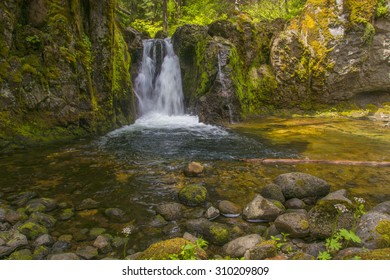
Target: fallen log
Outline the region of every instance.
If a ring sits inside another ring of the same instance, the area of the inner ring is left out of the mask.
[[[390,161],[363,161],[341,160],[324,160],[302,159],[286,159],[274,158],[276,159],[268,158],[261,159],[259,158],[254,159],[242,159],[242,161],[250,163],[257,163],[266,165],[277,164],[285,164],[289,165],[302,164],[318,164],[341,165],[362,166],[381,167],[390,167]]]

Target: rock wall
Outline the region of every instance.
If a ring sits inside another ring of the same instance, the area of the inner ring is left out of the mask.
[[[120,26],[116,19],[116,0],[93,1],[89,0],[2,0],[0,6],[0,149],[9,148],[15,144],[33,143],[72,138],[89,133],[102,133],[116,126],[132,122],[135,114],[131,80],[129,70],[131,62],[131,57]]]

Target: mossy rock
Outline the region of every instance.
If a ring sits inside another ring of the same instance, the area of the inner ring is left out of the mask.
[[[170,259],[170,255],[174,254],[178,254],[182,251],[182,247],[188,244],[194,244],[189,241],[183,238],[174,238],[155,243],[150,246],[136,258],[139,260],[145,259],[150,260],[165,260]],[[207,253],[202,249],[197,248],[196,253],[198,259],[207,259]]]
[[[207,197],[207,189],[204,187],[199,185],[193,184],[194,185],[189,185],[182,188],[179,193],[178,196],[179,196],[179,200],[184,204],[192,207],[205,204]]]
[[[10,255],[8,259],[11,260],[32,260],[33,258],[31,251],[27,249],[21,249],[23,250],[16,251]]]
[[[18,230],[26,236],[29,240],[33,240],[40,236],[41,235],[48,233],[48,230],[44,227],[34,222],[30,221],[29,221],[18,227]]]
[[[263,260],[268,258],[272,258],[276,256],[277,256],[278,252],[277,251],[277,245],[276,241],[272,240],[268,240],[262,242],[250,249],[248,253],[245,255],[246,259],[255,260]]]
[[[352,252],[348,254],[345,254],[342,259],[345,260],[356,259],[356,258],[364,260],[390,260],[390,248],[382,248],[384,249],[367,250],[363,250],[363,249],[359,252]]]

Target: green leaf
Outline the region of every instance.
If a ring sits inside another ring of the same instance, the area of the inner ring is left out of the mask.
[[[337,251],[341,249],[342,247],[342,245],[337,239],[333,238],[328,238],[326,241],[326,246],[329,250],[333,251]]]
[[[321,260],[331,260],[332,258],[330,254],[328,254],[330,253],[326,251],[324,252],[320,252],[318,256],[318,259]]]

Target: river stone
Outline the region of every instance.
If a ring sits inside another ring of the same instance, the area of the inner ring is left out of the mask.
[[[38,223],[31,221],[27,221],[27,222],[18,227],[18,229],[22,234],[26,235],[29,240],[34,240],[38,237],[49,232],[48,231],[44,226],[38,224]]]
[[[104,228],[92,228],[91,230],[90,228],[89,234],[91,238],[96,239],[96,237],[105,233],[106,231],[106,229]]]
[[[90,198],[86,198],[88,199],[84,199],[76,209],[76,210],[80,211],[85,210],[89,210],[98,208],[100,203]]]
[[[18,222],[25,219],[25,216],[22,214],[18,212],[11,209],[6,209],[5,220],[6,221],[13,225],[14,225]]]
[[[246,251],[252,248],[262,240],[261,236],[257,234],[253,234],[241,237],[240,237],[231,241],[223,246],[223,250],[225,254],[234,258],[238,258],[243,257]]]
[[[390,201],[385,201],[387,202],[383,202],[379,204],[373,208],[372,209],[370,212],[377,212],[390,215]]]
[[[277,201],[273,201],[266,199],[260,195],[258,195],[243,209],[243,218],[248,221],[274,221],[280,214],[284,212],[285,209],[281,203]],[[278,202],[278,206],[274,204],[277,204],[274,202]]]
[[[28,246],[28,242],[26,236],[22,234],[16,230],[12,230],[8,231],[0,232],[0,238],[3,242],[2,241],[3,245],[0,246],[0,258],[7,256],[16,250],[24,247]]]
[[[322,200],[339,200],[344,201],[352,205],[353,203],[347,197],[347,191],[345,189],[341,189],[334,192],[330,193],[321,199]]]
[[[268,258],[272,258],[276,256],[277,256],[277,245],[275,241],[271,240],[266,240],[268,241],[263,241],[250,249],[245,253],[244,258],[247,260],[263,260]]]
[[[113,220],[120,221],[122,221],[123,220],[125,216],[125,212],[122,210],[118,208],[109,208],[104,211],[104,212],[107,217]]]
[[[68,250],[72,247],[72,244],[70,242],[64,241],[58,241],[54,243],[51,249],[51,251],[53,254],[57,254],[62,253]]]
[[[8,258],[10,260],[33,260],[32,253],[29,249],[21,249],[23,250],[16,251],[11,254]]]
[[[169,223],[160,215],[156,215],[153,219],[149,224],[151,227],[157,228],[160,228],[165,226]]]
[[[165,220],[170,221],[177,220],[181,219],[183,215],[184,207],[182,204],[174,202],[170,203],[167,203],[158,205],[156,208],[156,212],[162,216]]]
[[[342,228],[349,230],[352,228],[354,221],[354,214],[353,216],[354,208],[350,204],[344,201],[336,200],[326,200],[320,201],[309,211],[309,225],[312,238],[318,238],[318,239],[330,237],[334,232]],[[336,204],[344,205],[348,212],[339,214],[335,207]]]
[[[183,213],[183,217],[187,219],[195,219],[200,218],[204,216],[206,211],[204,208],[200,207],[194,207],[189,209],[188,209]]]
[[[200,175],[204,172],[204,167],[201,163],[197,162],[191,162],[186,166],[184,170],[184,174],[188,177],[196,177]]]
[[[53,216],[46,214],[38,212],[34,212],[30,217],[31,220],[37,222],[45,227],[49,228],[54,227],[55,223],[56,225],[56,220]]]
[[[32,192],[26,191],[28,192],[23,192],[16,195],[13,195],[7,198],[7,200],[11,202],[11,206],[12,205],[19,207],[23,206],[30,200],[36,197],[38,195],[34,192]]]
[[[110,242],[108,238],[102,235],[99,235],[94,242],[93,245],[95,247],[103,254],[104,254],[108,253],[112,251],[112,246],[111,248]]]
[[[76,254],[82,258],[87,260],[94,259],[98,256],[98,249],[94,247],[90,246],[86,246],[84,247],[78,247],[76,251]]]
[[[282,203],[286,202],[285,201],[285,198],[281,189],[281,187],[275,184],[268,184],[268,185],[264,187],[260,193],[264,198],[276,200],[281,202]]]
[[[294,198],[287,200],[285,203],[286,208],[291,209],[304,209],[306,205],[303,201],[297,198]]]
[[[189,232],[196,235],[201,236],[207,241],[215,245],[221,246],[229,242],[231,235],[231,230],[227,225],[215,222],[212,222],[204,218],[189,220],[186,223],[186,227]]]
[[[308,217],[307,213],[301,213],[294,212],[290,213],[285,213],[277,217],[275,221],[275,225],[279,232],[281,232],[289,234],[289,237],[294,238],[300,238],[308,236],[310,234]]]
[[[34,246],[37,247],[44,245],[45,246],[50,246],[54,244],[54,241],[52,237],[48,234],[43,234],[34,241]]]
[[[374,212],[369,212],[362,216],[357,224],[356,233],[362,241],[362,245],[367,248],[372,249],[384,248],[390,246],[390,215],[384,213]]]
[[[183,238],[193,243],[196,243],[198,238],[195,236],[187,232],[186,231],[183,235]]]
[[[326,251],[326,249],[325,242],[314,242],[316,243],[312,243],[304,244],[302,247],[302,251],[307,254],[314,256],[316,259],[321,251],[322,252]]]
[[[175,222],[177,221],[173,221],[167,224],[167,225],[163,227],[163,233],[170,238],[177,237],[181,237],[182,235],[182,233],[180,225]]]
[[[339,251],[333,258],[333,260],[350,260],[362,253],[363,253],[367,252],[367,248],[351,247],[344,249]]]
[[[10,224],[6,222],[4,223],[0,223],[0,231],[7,231],[11,229],[12,228],[11,224]]]
[[[28,202],[26,206],[26,212],[30,213],[37,212],[50,212],[56,209],[57,205],[56,201],[52,199],[48,198],[39,198],[37,199],[33,199]]]
[[[33,256],[32,255],[33,260],[41,260],[46,259],[44,258],[50,254],[50,249],[48,247],[41,245],[43,246],[39,246],[34,249]]]
[[[114,248],[118,248],[123,246],[125,242],[126,239],[128,243],[129,238],[128,240],[128,238],[124,238],[117,236],[116,238],[115,236],[112,240],[112,245]]]
[[[286,199],[295,198],[315,198],[317,199],[325,196],[329,193],[330,189],[329,184],[325,181],[321,179],[306,173],[293,172],[279,175],[274,181],[274,183],[280,186],[284,196]]]
[[[55,254],[49,257],[51,258],[48,259],[53,260],[80,260],[80,258],[74,253],[61,253],[59,254]]]
[[[0,208],[0,223],[4,222],[5,220],[6,222],[6,209],[2,208]]]
[[[179,200],[184,204],[188,206],[196,206],[205,204],[207,197],[207,189],[204,187],[199,185],[193,184],[194,185],[189,185],[182,188],[179,193],[178,196],[179,196]]]
[[[71,243],[72,239],[73,241],[73,236],[70,234],[64,234],[60,236],[59,236],[57,240],[60,241],[64,241],[70,243]]]
[[[220,215],[220,211],[214,207],[212,206],[208,208],[205,213],[205,217],[210,220],[212,220],[216,218]]]
[[[74,211],[73,208],[65,208],[67,209],[62,209],[59,215],[59,220],[64,221],[70,220],[74,215]]]
[[[240,206],[237,205],[232,202],[225,200],[218,202],[218,208],[222,215],[226,217],[237,217],[241,214],[242,210]]]

